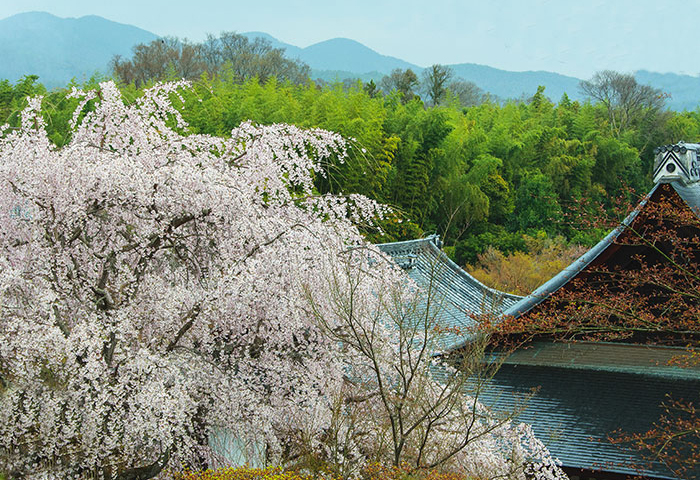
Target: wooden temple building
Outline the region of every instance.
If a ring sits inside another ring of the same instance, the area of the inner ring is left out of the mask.
[[[635,477],[654,479],[700,478],[700,469],[686,471],[681,477],[661,461],[650,459],[629,446],[612,444],[608,439],[613,432],[641,433],[648,431],[664,412],[662,405],[670,397],[700,404],[700,365],[679,366],[671,361],[686,352],[685,344],[700,337],[700,331],[684,336],[659,338],[632,334],[611,340],[581,339],[564,340],[543,335],[534,337],[507,357],[482,396],[482,401],[495,409],[512,410],[523,396],[537,389],[517,418],[532,425],[537,436],[562,463],[565,470],[573,480],[625,479]],[[482,314],[501,315],[505,318],[538,319],[552,308],[566,308],[566,292],[594,287],[601,281],[600,272],[623,272],[651,265],[656,268],[670,258],[673,242],[658,241],[650,245],[632,239],[643,229],[668,229],[669,237],[697,240],[700,236],[699,226],[674,225],[674,217],[652,221],[647,213],[662,204],[700,216],[700,144],[679,144],[657,148],[654,169],[655,186],[631,214],[602,240],[561,272],[526,297],[499,292],[482,284],[452,262],[442,251],[438,236],[380,245],[419,285],[431,280],[444,300],[440,318],[445,326],[454,329],[473,327]],[[457,352],[469,339],[455,334],[444,348]],[[641,286],[638,294],[660,298],[658,288]],[[689,253],[692,266],[700,261],[700,247]]]

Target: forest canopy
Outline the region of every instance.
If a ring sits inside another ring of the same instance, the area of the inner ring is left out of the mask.
[[[584,226],[582,201],[613,207],[611,200],[631,190],[641,193],[648,191],[654,146],[697,138],[700,133],[700,112],[672,112],[664,109],[664,93],[637,83],[632,76],[615,72],[600,72],[580,86],[592,99],[585,102],[573,101],[566,95],[557,101],[548,98],[542,86],[528,98],[504,101],[487,96],[473,84],[454,78],[450,68],[434,65],[420,76],[409,70],[392,72],[378,84],[347,81],[331,84],[311,81],[305,65],[284,58],[281,51],[264,42],[225,32],[198,45],[170,39],[136,47],[132,60],[114,59],[114,73],[125,99],[140,97],[145,86],[161,80],[186,76],[193,80],[193,89],[183,94],[182,113],[193,132],[224,136],[244,120],[260,124],[286,123],[331,130],[351,139],[349,160],[328,162],[326,175],[316,177],[315,186],[320,193],[359,193],[394,207],[397,216],[386,220],[381,231],[365,231],[370,241],[379,242],[409,239],[436,232],[443,237],[448,254],[461,265],[478,263],[478,256],[491,247],[505,255],[530,252],[528,238],[542,236],[569,244],[591,245],[604,233]],[[47,93],[36,76],[28,76],[15,83],[0,81],[0,119],[16,126],[27,95],[45,94],[47,128],[51,140],[59,147],[69,140],[68,124],[76,101],[64,98],[68,87]]]

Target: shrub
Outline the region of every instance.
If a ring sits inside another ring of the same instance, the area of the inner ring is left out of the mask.
[[[286,471],[279,467],[258,468],[242,467],[231,467],[214,470],[195,471],[189,470],[185,470],[181,472],[176,472],[171,475],[174,480],[311,480],[313,476],[292,471]]]
[[[312,480],[317,476],[296,471],[285,470],[280,467],[257,468],[243,467],[222,468],[224,469],[199,471],[185,470],[181,472],[174,472],[172,476],[173,480]],[[361,475],[362,480],[479,480],[456,472],[442,471],[435,469],[427,471],[412,471],[408,466],[396,467],[390,467],[375,463],[366,466]]]

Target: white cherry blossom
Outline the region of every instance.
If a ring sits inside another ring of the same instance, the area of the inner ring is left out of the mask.
[[[152,478],[167,464],[200,466],[223,461],[213,439],[223,432],[268,461],[282,461],[294,432],[307,431],[319,449],[347,372],[367,368],[362,359],[324,332],[311,314],[306,292],[327,292],[329,277],[349,270],[375,271],[361,287],[362,309],[370,315],[386,282],[405,282],[400,272],[379,256],[348,254],[364,243],[356,225],[383,216],[388,210],[363,196],[321,196],[314,191],[313,182],[331,156],[345,157],[345,142],[337,134],[285,125],[258,126],[245,122],[226,138],[187,134],[187,126],[170,101],[185,84],[162,84],[145,91],[132,105],[125,104],[116,86],[108,81],[92,92],[72,91],[71,96],[82,99],[74,116],[71,142],[59,149],[48,140],[41,114],[41,97],[30,99],[18,130],[0,128],[0,468],[19,478]],[[467,471],[498,470],[507,459],[501,450],[488,450],[500,440],[478,445],[460,460]],[[334,299],[330,293],[314,300],[331,323]],[[396,332],[384,328],[388,354]],[[363,451],[358,443],[348,455]]]

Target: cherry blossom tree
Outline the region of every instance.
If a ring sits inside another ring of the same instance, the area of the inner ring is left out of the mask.
[[[381,312],[387,286],[406,287],[406,300],[414,293],[401,272],[380,255],[358,255],[364,242],[356,226],[384,215],[387,209],[361,196],[316,195],[312,182],[330,156],[344,157],[346,145],[338,135],[322,130],[305,131],[288,125],[256,126],[245,122],[226,138],[187,134],[187,126],[173,104],[183,83],[165,84],[148,89],[133,104],[125,104],[115,84],[106,81],[96,90],[71,92],[80,101],[73,117],[72,139],[59,149],[48,140],[41,113],[41,98],[30,99],[18,130],[3,127],[0,136],[0,468],[11,478],[87,478],[146,479],[164,475],[166,466],[200,468],[226,461],[224,452],[234,444],[245,461],[290,462],[299,434],[312,450],[328,450],[329,426],[344,422],[348,412],[337,408],[348,396],[348,372],[388,373],[392,367],[388,349],[375,358],[387,364],[369,371],[359,343],[340,342],[337,333],[347,328],[346,318],[333,316],[343,289],[329,290],[329,278],[354,278],[362,273],[362,287],[351,298],[364,314],[360,317],[365,329],[379,327],[370,312]],[[501,429],[483,433],[493,439],[470,454],[484,456],[486,462],[507,458]],[[390,328],[381,328],[387,347],[398,337]],[[339,455],[364,455],[359,441]],[[530,434],[518,438],[539,448]],[[372,387],[351,392],[374,396]],[[217,445],[222,436],[235,439],[226,445]],[[310,311],[328,314],[322,323]],[[317,293],[311,308],[307,292]]]
[[[263,444],[271,458],[279,449],[277,430],[288,427],[286,412],[316,412],[324,394],[341,375],[334,347],[303,315],[296,284],[317,282],[314,272],[347,245],[362,241],[351,220],[362,221],[384,210],[361,197],[320,197],[313,194],[312,181],[326,157],[345,154],[341,137],[321,130],[305,131],[289,126],[257,127],[244,123],[226,139],[184,134],[185,124],[169,100],[182,84],[161,85],[146,91],[133,105],[125,105],[113,83],[103,83],[97,91],[72,93],[82,101],[75,113],[72,141],[58,150],[47,139],[40,110],[41,98],[30,99],[18,131],[7,130],[0,143],[0,362],[0,468],[22,477],[33,471],[51,470],[61,477],[90,473],[121,478],[150,478],[169,463],[203,464],[215,454],[207,440],[216,429],[232,432],[246,444]]]

